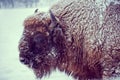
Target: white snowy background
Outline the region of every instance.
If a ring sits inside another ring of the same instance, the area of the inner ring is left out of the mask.
[[[26,17],[33,14],[35,9],[37,8],[20,8],[18,9],[0,9],[0,80],[36,80],[36,78],[32,70],[28,68],[24,65],[19,62],[19,57],[18,46],[19,40],[22,34],[23,30],[23,22]],[[50,76],[50,77],[43,78],[42,80],[73,80],[73,78],[68,76],[64,73],[58,71],[54,71]],[[46,5],[47,0],[40,0],[45,2],[41,4],[43,5],[38,7],[40,11],[48,11],[48,10],[53,3],[59,0],[54,1],[49,4],[48,2]],[[117,79],[113,79],[116,80],[120,80],[120,78],[115,78]],[[39,5],[41,5],[40,3]]]

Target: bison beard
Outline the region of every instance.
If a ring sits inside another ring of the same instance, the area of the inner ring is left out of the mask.
[[[97,20],[95,24],[91,22],[88,22],[89,25],[82,26],[78,25],[73,25],[72,21],[75,22],[73,21],[77,18],[74,18],[74,20],[69,19],[69,8],[72,4],[68,5],[70,6],[65,7],[63,11],[60,13],[64,16],[59,16],[60,14],[56,14],[57,16],[55,16],[50,10],[50,15],[47,13],[37,13],[31,17],[27,18],[24,22],[24,29],[23,36],[20,41],[19,45],[20,57],[20,61],[26,65],[30,68],[32,68],[34,72],[38,78],[42,78],[44,76],[48,75],[54,70],[57,68],[61,71],[65,71],[66,74],[70,75],[79,80],[84,79],[82,80],[91,79],[101,79],[105,76],[112,77],[114,72],[116,77],[115,69],[118,68],[120,64],[116,64],[116,62],[120,63],[120,50],[117,46],[118,49],[114,49],[114,47],[112,47],[114,51],[115,52],[111,52],[111,51],[108,47],[116,44],[108,44],[109,39],[107,39],[110,35],[109,30],[106,29],[114,27],[113,32],[115,30],[114,29],[119,30],[120,28],[118,28],[120,24],[116,21],[112,21],[110,22],[114,22],[119,25],[117,27],[116,25],[112,27],[111,26],[107,24],[112,18],[110,14],[111,12],[113,16],[114,15],[120,15],[118,12],[120,11],[120,5],[110,5],[106,10],[104,22],[101,28],[97,24]],[[117,31],[113,34],[119,37],[120,39],[119,31]],[[119,41],[117,43],[117,37],[116,40],[110,41],[112,42],[116,42],[119,46]],[[82,24],[81,20],[79,20],[80,15],[78,18],[78,22]],[[99,19],[97,17],[99,16],[95,16],[95,20]],[[73,34],[73,30],[76,30],[76,33],[74,32],[76,34]],[[87,20],[91,20],[91,16],[90,18],[89,16]],[[112,73],[108,72],[112,69]],[[73,14],[72,14],[70,13],[71,15],[78,16]],[[111,56],[113,56],[113,59],[111,59]],[[74,26],[72,28],[71,25],[72,25]],[[84,26],[85,27],[87,28],[85,30]],[[114,10],[118,10],[117,12]],[[102,35],[100,34],[102,31]],[[114,65],[111,63],[115,63]],[[113,69],[112,67],[114,67],[114,71]],[[119,75],[120,73],[116,73]],[[71,20],[71,23],[70,22],[69,20]],[[95,39],[91,39],[94,38],[95,36]],[[93,29],[90,28],[93,27]],[[98,42],[101,41],[101,43]],[[111,37],[109,38],[112,39]]]

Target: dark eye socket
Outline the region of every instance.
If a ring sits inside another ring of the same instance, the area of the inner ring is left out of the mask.
[[[44,35],[40,33],[38,33],[34,35],[33,40],[35,43],[45,43],[47,39],[48,38]]]

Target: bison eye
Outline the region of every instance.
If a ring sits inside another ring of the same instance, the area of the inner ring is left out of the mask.
[[[47,37],[44,35],[40,33],[38,33],[34,35],[33,40],[35,43],[41,44],[42,42],[42,44],[47,42]]]

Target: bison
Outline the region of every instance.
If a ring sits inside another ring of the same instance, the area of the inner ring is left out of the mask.
[[[38,78],[42,78],[42,77],[50,74],[53,70],[57,69],[63,72],[63,71],[67,74],[72,76],[76,79],[80,80],[93,79],[103,79],[112,77],[116,77],[120,76],[120,4],[112,2],[103,10],[103,8],[101,11],[101,7],[97,5],[97,1],[95,0],[61,0],[58,4],[54,5],[49,11],[50,12],[38,12],[31,16],[25,19],[24,24],[24,29],[22,37],[20,40],[19,45],[19,49],[20,55],[19,53],[20,62],[24,63],[26,65],[33,70],[35,74]]]

